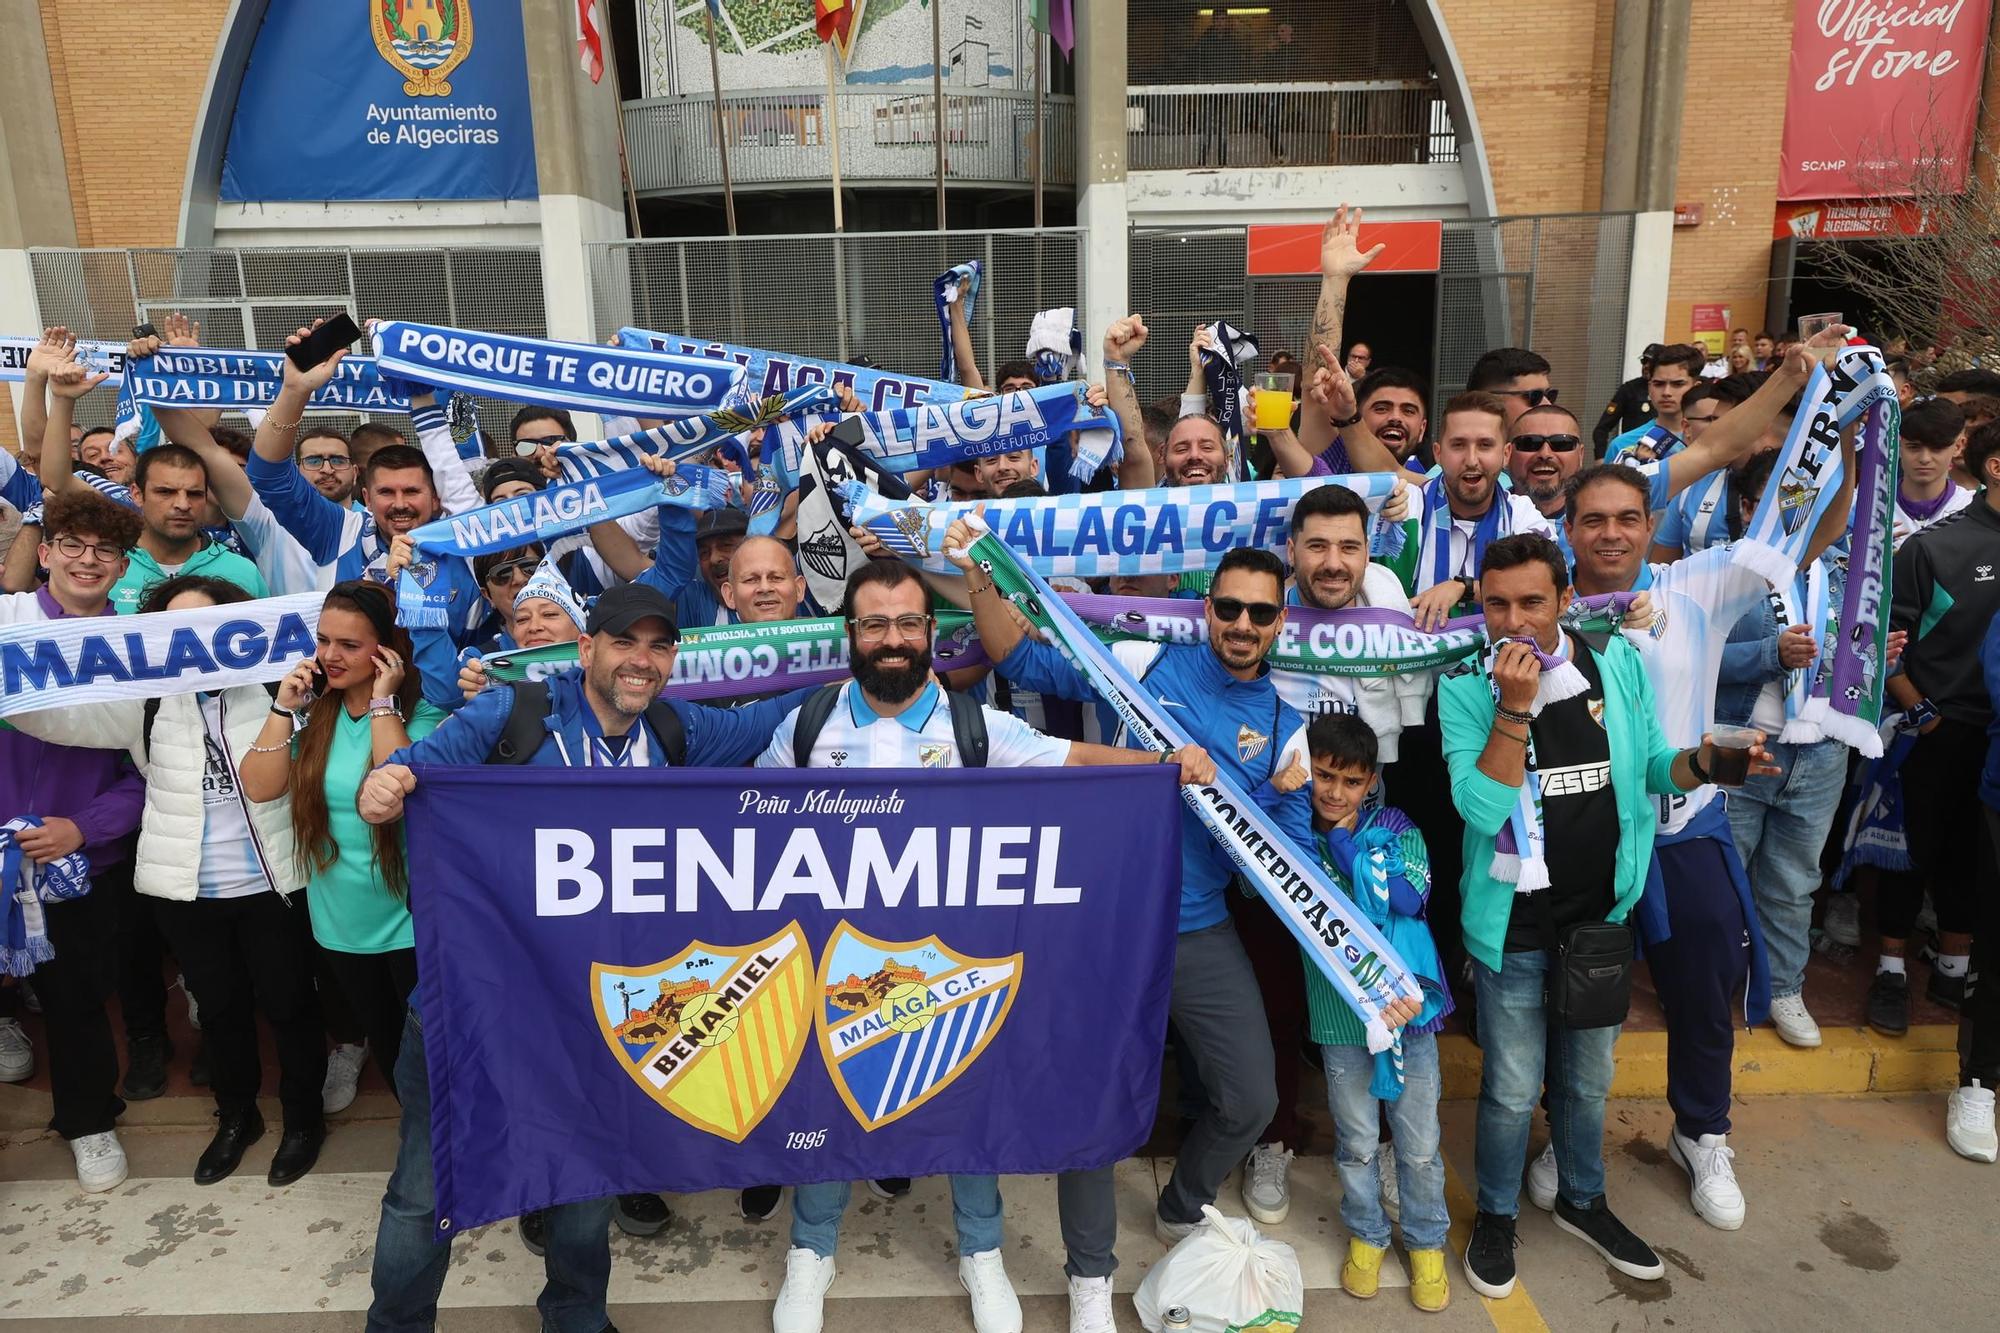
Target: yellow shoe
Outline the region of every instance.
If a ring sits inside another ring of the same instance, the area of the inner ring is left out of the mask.
[[[1410,1250],[1409,1255],[1412,1281],[1411,1290],[1412,1303],[1420,1310],[1427,1312],[1441,1312],[1449,1305],[1450,1288],[1445,1269],[1444,1255],[1442,1249]]]
[[[1348,1294],[1361,1299],[1373,1298],[1378,1293],[1380,1265],[1387,1250],[1370,1245],[1356,1237],[1350,1237],[1349,1253],[1341,1272],[1341,1285]]]

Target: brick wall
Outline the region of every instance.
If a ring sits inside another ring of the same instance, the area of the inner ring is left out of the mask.
[[[1682,124],[1676,201],[1704,204],[1702,225],[1675,230],[1665,334],[1669,340],[1689,339],[1692,304],[1719,302],[1730,306],[1731,324],[1756,331],[1783,317],[1784,311],[1766,312],[1766,306],[1794,0],[1693,0],[1686,99]]]
[[[84,246],[160,246],[175,242],[189,145],[228,4],[226,0],[175,0],[171,6],[145,8],[146,20],[134,22],[135,10],[127,5],[84,5],[42,0],[41,15],[49,53],[58,121],[62,133],[79,243]]]

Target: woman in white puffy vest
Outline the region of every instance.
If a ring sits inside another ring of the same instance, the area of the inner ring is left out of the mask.
[[[288,1185],[311,1170],[325,1137],[321,1098],[327,1055],[313,977],[312,937],[302,880],[296,871],[289,797],[254,803],[241,792],[237,769],[257,740],[274,705],[265,686],[252,685],[147,700],[123,699],[12,716],[9,724],[38,739],[69,746],[129,750],[147,785],[133,881],[153,909],[199,1006],[220,1124],[194,1171],[197,1185],[226,1179],[265,1130],[256,1100],[262,1077],[255,1016],[261,1012],[276,1036],[285,1129],[267,1176],[273,1186]],[[146,590],[140,611],[185,611],[249,600],[244,590],[217,578],[174,576]]]

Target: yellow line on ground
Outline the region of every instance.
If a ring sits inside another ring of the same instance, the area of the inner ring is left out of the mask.
[[[1513,1293],[1503,1301],[1486,1298],[1473,1291],[1465,1279],[1460,1259],[1469,1240],[1476,1204],[1473,1196],[1447,1160],[1445,1164],[1448,1208],[1453,1217],[1446,1268],[1453,1279],[1453,1286],[1461,1295],[1479,1299],[1498,1333],[1548,1333],[1550,1329],[1522,1281],[1517,1280]]]

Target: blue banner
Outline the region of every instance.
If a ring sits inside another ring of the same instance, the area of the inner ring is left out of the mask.
[[[455,1231],[547,1205],[639,1190],[679,1191],[963,1172],[1042,1173],[1104,1165],[1136,1152],[1152,1130],[1177,928],[1171,890],[1180,877],[1176,771],[1163,767],[993,770],[543,770],[422,766],[406,812],[441,1231]],[[494,810],[532,810],[532,820],[494,820]]]
[[[320,0],[273,0],[262,21],[236,96],[219,193],[224,202],[306,200],[529,199],[538,195],[521,6],[501,0],[371,0],[333,4]]]

